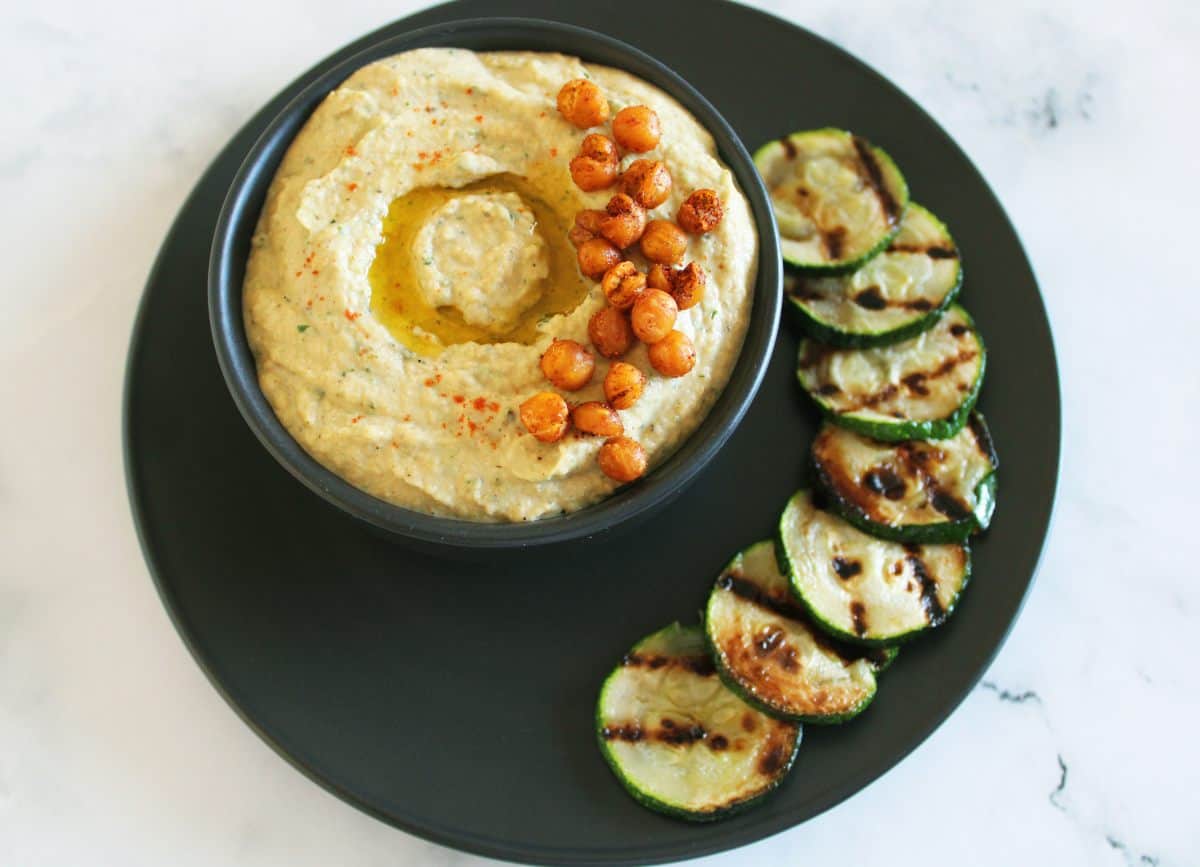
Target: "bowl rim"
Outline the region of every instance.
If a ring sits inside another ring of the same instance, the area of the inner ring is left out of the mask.
[[[324,500],[373,527],[421,543],[471,549],[521,549],[598,536],[663,507],[693,481],[731,436],[756,396],[772,356],[782,305],[782,266],[777,228],[766,190],[743,143],[725,119],[704,96],[665,64],[631,45],[594,30],[547,20],[516,17],[472,18],[425,27],[374,41],[327,70],[321,63],[299,76],[306,85],[278,112],[244,157],[223,201],[216,224],[208,264],[208,309],[213,342],[222,375],[241,415],[264,448],[288,472]],[[278,419],[262,391],[243,323],[242,294],[246,255],[267,190],[288,147],[321,101],[359,68],[392,55],[422,47],[455,47],[454,37],[511,45],[463,46],[472,50],[521,50],[558,52],[622,69],[660,88],[694,115],[715,140],[718,152],[749,202],[759,244],[750,318],[733,371],[702,422],[663,462],[637,484],[620,488],[601,501],[565,514],[519,522],[486,522],[432,515],[389,503],[354,486],[310,456]]]

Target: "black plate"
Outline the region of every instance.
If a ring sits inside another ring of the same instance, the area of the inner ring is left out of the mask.
[[[621,790],[598,753],[590,725],[600,680],[631,643],[673,619],[693,620],[714,574],[735,549],[770,533],[779,509],[802,480],[803,455],[816,423],[792,376],[796,336],[786,327],[756,403],[726,448],[673,507],[625,537],[577,553],[535,552],[495,564],[464,564],[409,552],[376,537],[302,488],[262,449],[237,413],[220,376],[210,340],[205,303],[205,272],[214,222],[228,183],[254,138],[296,90],[289,87],[240,131],[204,175],[170,231],[148,283],[129,357],[125,415],[127,480],[144,551],[163,598],[182,636],[219,691],[262,737],[312,779],[374,816],[447,845],[507,859],[562,863],[648,863],[694,856],[747,843],[806,820],[861,789],[900,760],[940,724],[973,686],[1006,636],[1032,580],[1052,509],[1059,450],[1059,393],[1052,341],[1037,286],[1015,232],[986,184],[960,150],[917,105],[860,62],[812,35],[754,10],[712,1],[565,4],[555,0],[470,0],[425,12],[385,28],[386,33],[457,18],[515,14],[564,20],[610,33],[650,52],[691,80],[722,111],[749,146],[799,128],[836,124],[876,138],[904,168],[916,198],[948,222],[965,255],[964,300],[989,344],[989,370],[982,401],[1001,456],[999,507],[989,535],[977,544],[973,582],[950,624],[904,651],[867,714],[846,727],[808,728],[796,768],[776,796],[741,817],[699,828],[643,811]]]

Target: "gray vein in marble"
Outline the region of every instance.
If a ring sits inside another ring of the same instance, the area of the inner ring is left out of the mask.
[[[1001,702],[1014,705],[1037,704],[1043,722],[1053,735],[1054,729],[1042,698],[1034,690],[1015,691],[1003,688],[992,681],[980,681],[980,689],[990,692]],[[1091,823],[1086,824],[1072,810],[1066,801],[1069,767],[1062,754],[1058,752],[1056,756],[1058,771],[1058,782],[1048,795],[1049,804],[1071,821],[1086,829]],[[1132,851],[1126,843],[1109,831],[1103,830],[1104,838],[1110,848],[1123,856],[1126,864],[1135,867],[1159,867],[1159,858],[1143,853]],[[1090,830],[1101,830],[1094,826],[1090,826]],[[1145,675],[1139,670],[1139,674],[1148,681]]]
[[[982,681],[980,685],[983,689],[993,692],[1000,701],[1021,704],[1030,701],[1041,703],[1041,698],[1034,690],[1028,690],[1018,693],[1006,689],[1002,689],[994,683],[989,681]]]
[[[1131,852],[1126,844],[1110,835],[1106,835],[1106,841],[1111,848],[1121,854],[1128,865],[1147,865],[1147,867],[1156,867],[1160,863],[1158,858],[1145,854],[1135,854]]]
[[[1049,802],[1057,809],[1065,813],[1068,812],[1066,808],[1058,798],[1064,793],[1066,787],[1068,774],[1068,768],[1060,752],[1057,756],[1057,761],[1060,773],[1059,781],[1056,787],[1049,795]]]

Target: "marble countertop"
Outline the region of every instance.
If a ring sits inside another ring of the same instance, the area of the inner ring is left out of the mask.
[[[761,5],[832,39],[877,67],[925,106],[972,156],[1005,203],[1038,272],[1056,335],[1065,401],[1063,468],[1055,522],[1035,589],[1009,640],[979,688],[929,740],[877,783],[814,822],[702,864],[823,863],[855,865],[1179,865],[1200,863],[1200,831],[1193,798],[1200,767],[1194,734],[1200,683],[1182,638],[1200,626],[1200,582],[1181,542],[1196,532],[1185,499],[1199,489],[1200,368],[1194,346],[1200,324],[1200,286],[1190,223],[1200,196],[1195,95],[1200,86],[1200,8],[1191,0],[1063,0],[909,1],[778,0]],[[230,711],[188,656],[157,599],[135,539],[123,483],[119,414],[124,355],[142,284],[166,227],[209,159],[251,113],[316,57],[422,4],[352,0],[331,4],[215,0],[206,4],[48,2],[6,5],[0,15],[3,133],[0,144],[0,236],[3,240],[0,337],[0,770],[0,865],[350,865],[483,863],[387,828],[323,792],[282,761]]]

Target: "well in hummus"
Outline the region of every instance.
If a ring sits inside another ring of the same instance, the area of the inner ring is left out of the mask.
[[[244,288],[245,323],[263,391],[286,429],[321,463],[367,493],[407,508],[475,520],[529,520],[579,509],[611,494],[628,468],[626,439],[642,450],[641,471],[662,461],[699,425],[725,384],[740,350],[750,310],[758,244],[749,208],[705,129],[668,95],[627,73],[554,54],[421,48],[361,68],[321,104],[292,144],[269,190],[254,240]],[[613,301],[596,275],[583,275],[586,213],[621,211],[625,191],[654,207],[634,206],[643,231],[619,256],[643,275],[638,292],[659,286],[678,301],[666,338],[658,327],[661,304],[596,315],[620,304],[621,274],[607,281],[618,299]],[[521,420],[521,405],[553,389],[542,357],[557,339],[553,360],[569,340],[594,358],[594,373],[567,393],[576,425],[556,442],[536,439]],[[617,117],[587,134],[561,115],[556,100],[565,83],[581,78],[596,84]],[[619,177],[586,192],[573,180],[571,161],[595,134],[618,139]],[[692,282],[681,267],[652,270],[653,256],[670,258],[683,237]],[[661,135],[649,151],[632,150],[651,115]],[[670,193],[655,185],[659,162],[670,168]],[[705,221],[710,203],[717,202],[718,221]]]

